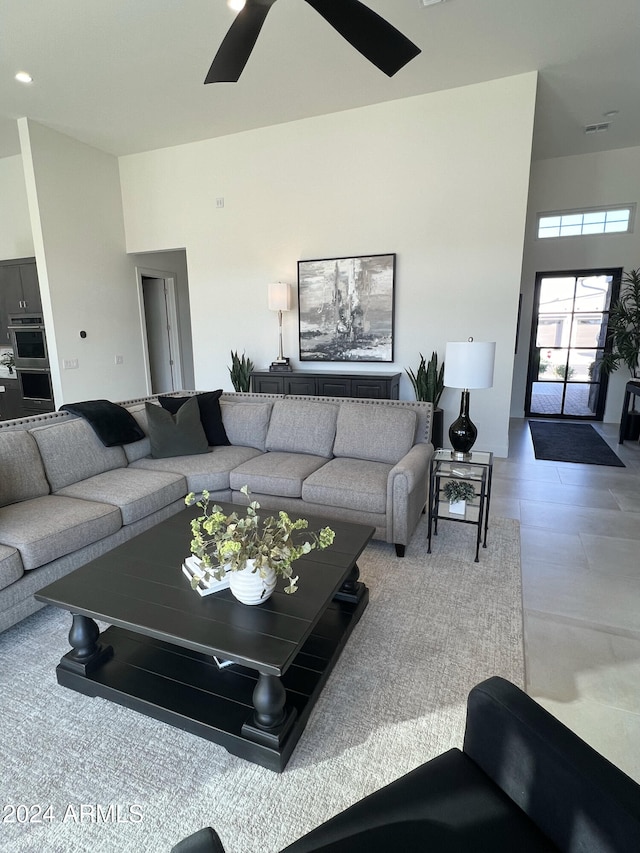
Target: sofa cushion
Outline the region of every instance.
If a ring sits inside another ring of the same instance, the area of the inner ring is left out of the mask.
[[[169,471],[183,476],[186,480],[187,486],[186,491],[200,493],[205,489],[213,493],[221,490],[230,488],[229,481],[230,472],[243,462],[261,454],[257,449],[248,447],[225,446],[213,448],[212,452],[207,455],[193,456],[181,456],[164,459],[143,458],[135,461],[130,464],[129,468],[143,469],[151,471]]]
[[[71,413],[83,418],[88,422],[104,445],[108,447],[122,445],[144,439],[144,433],[131,414],[126,408],[110,401],[101,399],[61,405],[60,409]]]
[[[0,527],[3,543],[18,549],[25,570],[33,569],[99,540],[119,530],[122,526],[120,510],[111,505],[56,495],[48,495],[0,508]]]
[[[150,455],[151,449],[151,445],[148,436],[148,421],[145,403],[131,405],[128,409],[142,430],[145,437],[139,441],[124,446],[125,456],[129,463]]]
[[[266,439],[266,450],[311,454],[328,458],[332,456],[339,405],[292,399],[285,399],[274,402]]]
[[[24,430],[0,431],[0,507],[9,504],[49,494],[49,485],[37,445],[31,434]]]
[[[24,571],[20,555],[16,549],[5,545],[0,544],[0,590],[9,586],[21,577],[24,573]]]
[[[200,419],[210,446],[225,446],[230,444],[223,424],[220,403],[220,397],[222,393],[222,388],[215,391],[195,394],[200,414]],[[159,396],[158,399],[162,407],[173,414],[177,413],[181,406],[192,397],[181,397]]]
[[[127,525],[147,516],[185,496],[187,491],[185,478],[180,475],[168,472],[136,470],[128,468],[106,472],[71,485],[55,493],[59,495],[110,504],[118,507],[121,512],[123,525]]]
[[[196,399],[193,397],[182,405],[174,415],[165,409],[150,403],[146,403],[151,454],[152,458],[163,458],[175,456],[196,455],[210,452],[208,442],[200,420],[199,407]]]
[[[54,492],[70,484],[109,470],[126,466],[126,457],[121,447],[106,448],[87,422],[77,417],[57,424],[35,428],[29,431],[37,442],[51,488]]]
[[[221,401],[221,407],[224,426],[228,437],[232,445],[237,445],[253,447],[264,452],[266,448],[266,439],[272,407],[272,402],[258,403],[234,403]]]
[[[338,414],[336,435],[333,451],[335,457],[346,457],[395,464],[406,454],[413,445],[416,427],[416,416],[413,410],[355,403],[343,403]]]
[[[300,497],[302,493],[302,485],[306,477],[328,462],[325,457],[298,453],[268,452],[239,465],[230,475],[230,484],[232,489],[238,491],[246,484],[252,492],[287,497]]]
[[[303,500],[319,504],[378,513],[386,513],[387,481],[392,465],[380,462],[355,459],[336,458],[329,461],[306,478],[302,487],[302,496]]]

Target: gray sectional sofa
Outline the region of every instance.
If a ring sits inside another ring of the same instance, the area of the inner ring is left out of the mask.
[[[396,544],[397,555],[402,556],[427,502],[432,405],[418,402],[224,393],[220,399],[222,419],[229,443],[195,455],[152,458],[146,402],[157,403],[155,396],[123,403],[147,435],[124,446],[105,446],[85,419],[63,411],[0,423],[0,632],[43,606],[32,597],[40,588],[183,509],[185,494],[207,489],[215,500],[247,503],[240,490],[246,483],[263,508],[372,524],[377,538]]]

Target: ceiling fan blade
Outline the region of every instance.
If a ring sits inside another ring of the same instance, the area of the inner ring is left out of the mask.
[[[419,48],[378,14],[357,0],[305,0],[358,51],[381,70],[390,77],[421,52]]]
[[[205,84],[216,82],[237,82],[250,56],[266,17],[275,0],[247,0],[246,5],[237,15],[221,44],[205,79]]]

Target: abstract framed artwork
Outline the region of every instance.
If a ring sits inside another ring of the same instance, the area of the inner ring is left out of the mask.
[[[301,361],[345,362],[393,362],[395,263],[395,253],[363,256],[298,261],[299,346]]]

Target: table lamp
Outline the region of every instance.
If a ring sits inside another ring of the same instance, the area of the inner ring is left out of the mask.
[[[446,343],[444,382],[444,386],[462,389],[460,411],[460,415],[449,427],[449,438],[452,446],[454,458],[460,460],[470,459],[470,453],[477,436],[477,429],[469,417],[469,389],[492,388],[495,356],[495,342],[475,342],[472,337],[466,342],[450,342]]]
[[[282,282],[269,283],[268,290],[268,309],[278,312],[279,334],[279,343],[278,356],[271,364],[269,370],[273,372],[276,371],[290,371],[291,367],[289,363],[289,359],[283,356],[282,335],[282,311],[290,311],[290,288],[288,283]]]

